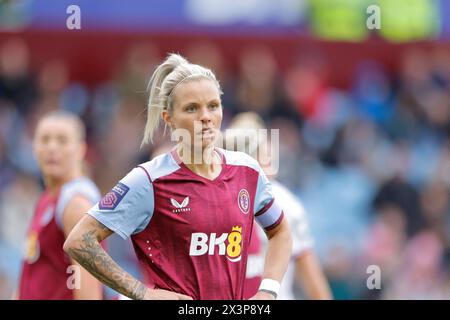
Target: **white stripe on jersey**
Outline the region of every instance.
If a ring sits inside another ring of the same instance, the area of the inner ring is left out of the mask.
[[[293,243],[292,254],[294,257],[300,255],[305,251],[310,249],[314,246],[314,241],[311,235],[308,221],[305,210],[300,200],[285,187],[278,182],[273,180],[272,183],[272,189],[277,202],[283,207],[283,211],[288,222],[291,228],[293,239]]]

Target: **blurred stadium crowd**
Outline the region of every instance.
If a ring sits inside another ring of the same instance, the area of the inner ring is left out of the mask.
[[[306,208],[317,250],[335,297],[341,299],[411,299],[419,298],[444,299],[450,298],[450,53],[443,50],[424,51],[413,49],[406,52],[398,69],[393,74],[375,61],[365,61],[359,64],[348,89],[332,87],[328,81],[331,63],[318,54],[303,56],[285,72],[281,71],[268,47],[254,46],[242,50],[239,67],[233,71],[226,68],[220,50],[211,43],[201,43],[182,53],[191,60],[214,69],[223,87],[224,130],[232,116],[241,111],[254,111],[263,116],[269,128],[280,128],[280,162],[279,179],[300,197]],[[26,231],[42,184],[32,152],[32,136],[36,121],[42,113],[60,108],[80,114],[87,125],[89,145],[85,168],[104,194],[137,163],[147,161],[158,143],[150,149],[139,150],[145,120],[146,84],[153,68],[166,53],[151,44],[137,44],[129,50],[127,58],[117,63],[117,69],[111,79],[93,88],[81,83],[70,83],[70,70],[63,60],[50,61],[37,69],[31,68],[29,47],[19,38],[1,43],[0,51],[0,298],[8,298],[17,283]],[[108,250],[131,269],[135,268],[132,251],[118,240],[112,240]],[[372,264],[381,268],[381,290],[369,290],[366,285],[367,269]],[[161,132],[156,142],[166,141]]]

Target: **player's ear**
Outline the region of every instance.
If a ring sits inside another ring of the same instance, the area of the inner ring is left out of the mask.
[[[81,160],[83,160],[84,159],[87,152],[87,144],[85,142],[81,142],[80,145]]]
[[[173,127],[172,120],[170,113],[166,110],[163,110],[161,114],[163,120],[165,124],[165,125],[171,128]]]

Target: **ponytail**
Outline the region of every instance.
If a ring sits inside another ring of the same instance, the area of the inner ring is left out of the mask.
[[[141,147],[146,144],[153,142],[153,138],[154,132],[158,127],[162,110],[167,109],[167,96],[164,95],[162,91],[162,85],[165,78],[180,65],[184,64],[188,64],[187,60],[177,54],[170,54],[163,63],[158,66],[151,77],[147,89],[150,91],[147,109],[147,120],[145,128],[143,140],[142,139]]]

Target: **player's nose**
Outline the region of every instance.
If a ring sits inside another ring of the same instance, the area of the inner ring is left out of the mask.
[[[55,139],[51,139],[46,143],[44,144],[45,150],[48,152],[56,152],[56,151],[58,148],[58,144],[56,140]]]
[[[211,113],[207,106],[202,106],[199,111],[199,120],[203,122],[207,122],[211,121]]]

